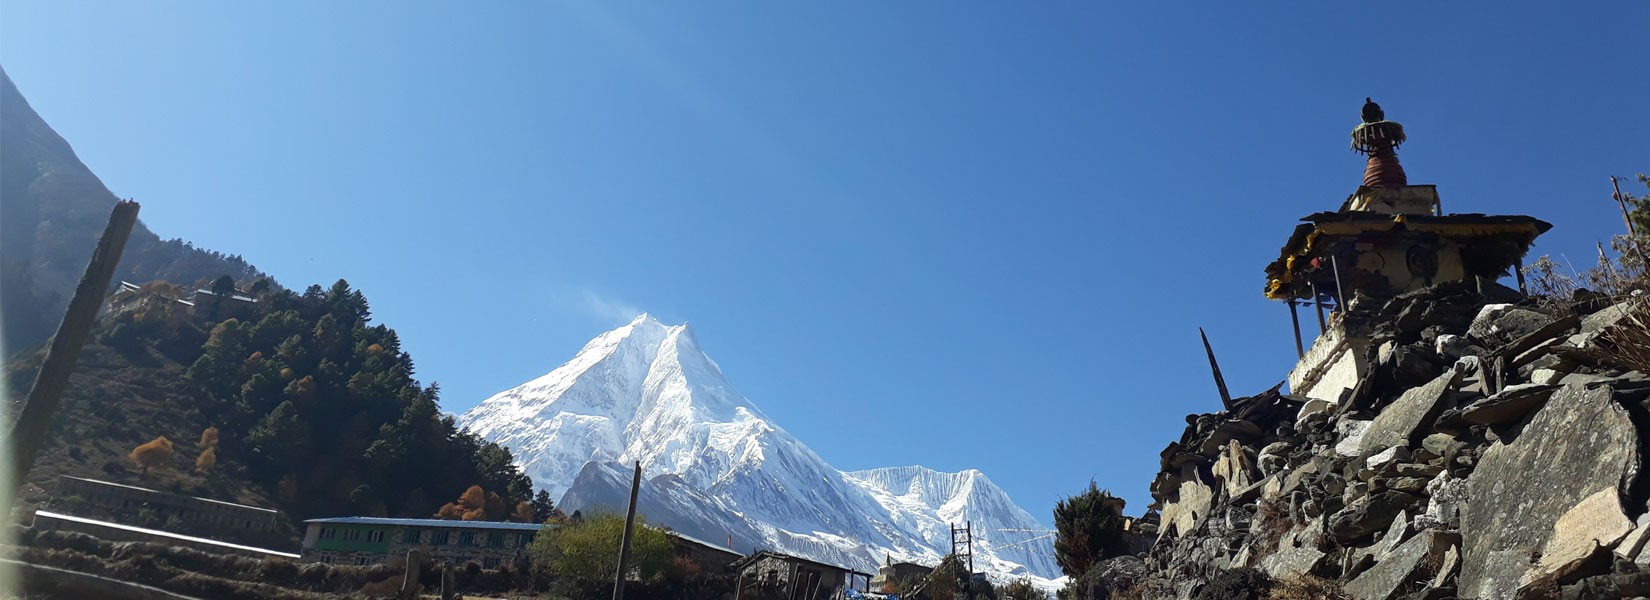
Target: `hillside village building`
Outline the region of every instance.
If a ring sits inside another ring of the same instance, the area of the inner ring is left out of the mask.
[[[302,541],[302,559],[307,562],[360,565],[381,563],[405,555],[409,549],[422,549],[431,559],[458,563],[475,562],[486,568],[496,568],[522,555],[544,525],[527,523],[362,517],[338,517],[306,520],[307,530]]]
[[[850,569],[771,551],[761,550],[732,565],[737,574],[735,600],[746,600],[762,597],[763,590],[778,590],[784,598],[799,600],[824,600],[837,597],[838,592],[848,589],[867,591],[871,575]]]
[[[111,315],[136,314],[161,315],[174,320],[197,316],[204,318],[209,316],[224,317],[232,316],[243,317],[249,315],[259,302],[257,298],[238,292],[220,297],[211,290],[203,289],[186,292],[185,288],[162,281],[154,281],[144,284],[121,281],[115,291],[110,295],[107,305],[107,313]]]
[[[933,571],[933,567],[910,562],[893,562],[890,558],[869,581],[870,589],[874,591],[890,591],[890,588],[908,580],[927,577]]]
[[[204,498],[175,494],[129,485],[72,476],[60,476],[54,505],[62,505],[65,510],[100,513],[116,521],[136,522],[142,511],[150,511],[154,518],[178,521],[192,532],[230,540],[259,541],[270,538],[280,527],[280,516],[276,510]]]
[[[31,528],[37,531],[68,531],[85,533],[107,541],[131,541],[157,543],[173,546],[188,547],[209,552],[234,554],[262,559],[267,558],[293,560],[300,558],[299,554],[272,549],[233,543],[84,517],[36,509]]]

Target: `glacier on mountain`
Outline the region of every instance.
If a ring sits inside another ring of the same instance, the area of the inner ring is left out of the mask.
[[[873,573],[888,557],[933,565],[950,550],[950,523],[973,522],[975,568],[1000,580],[1026,577],[1047,588],[1060,576],[1046,528],[976,469],[947,474],[918,466],[840,472],[771,420],[728,383],[717,364],[703,352],[688,325],[667,326],[645,313],[626,325],[595,337],[571,360],[547,374],[490,397],[458,418],[461,426],[509,449],[538,487],[562,493],[559,506],[566,510],[621,507],[628,497],[631,463],[640,462],[645,476],[638,505],[650,521],[701,539],[730,543],[740,553],[765,548]]]

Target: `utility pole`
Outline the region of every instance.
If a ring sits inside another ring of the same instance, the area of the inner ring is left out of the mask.
[[[9,515],[15,495],[20,492],[54,416],[61,404],[62,396],[83,346],[89,337],[113,275],[137,219],[140,205],[127,199],[116,204],[67,309],[64,317],[52,341],[25,403],[18,414],[7,441],[10,446],[10,475],[0,482],[0,507]]]
[[[952,554],[957,560],[959,564],[967,566],[968,571],[968,577],[972,578],[974,568],[972,546],[972,532],[971,521],[967,521],[963,527],[951,525]]]
[[[635,464],[633,480],[622,539],[613,595],[613,600],[622,600],[624,596],[624,586],[637,506],[638,493],[642,470],[638,460]]]

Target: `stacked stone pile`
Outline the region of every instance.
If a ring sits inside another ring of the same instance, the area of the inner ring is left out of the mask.
[[[1612,347],[1628,327],[1643,332],[1650,302],[1640,298],[1556,308],[1539,305],[1501,287],[1483,291],[1454,282],[1412,292],[1383,303],[1358,301],[1333,325],[1358,329],[1369,338],[1361,379],[1335,403],[1292,397],[1274,390],[1234,401],[1229,412],[1190,416],[1183,436],[1164,450],[1152,493],[1162,512],[1161,535],[1148,560],[1147,596],[1191,598],[1224,571],[1255,569],[1278,581],[1322,579],[1337,582],[1347,596],[1360,600],[1403,598],[1650,598],[1650,477],[1641,472],[1646,440],[1650,440],[1650,378]]]

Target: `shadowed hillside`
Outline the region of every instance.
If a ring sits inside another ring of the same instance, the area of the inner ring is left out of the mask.
[[[117,199],[80,160],[68,143],[37,115],[4,71],[0,71],[0,333],[0,350],[9,355],[41,342],[52,335]],[[141,282],[160,279],[186,284],[227,274],[245,282],[263,275],[241,258],[201,249],[179,239],[163,240],[140,222],[131,237],[114,279]]]

